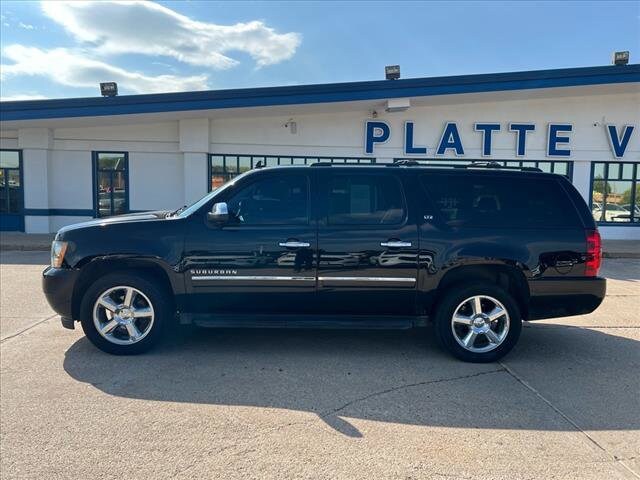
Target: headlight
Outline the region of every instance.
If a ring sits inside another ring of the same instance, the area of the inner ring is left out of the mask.
[[[67,242],[59,241],[53,241],[51,249],[51,266],[55,268],[61,268],[63,262],[67,247]]]

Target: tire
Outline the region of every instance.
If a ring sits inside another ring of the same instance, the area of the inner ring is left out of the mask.
[[[158,343],[162,337],[165,328],[170,322],[173,310],[167,292],[151,279],[134,273],[124,272],[110,274],[96,280],[87,290],[82,301],[80,311],[80,319],[83,330],[88,339],[102,351],[117,355],[133,355],[146,352]]]
[[[519,339],[522,328],[522,318],[517,303],[511,295],[503,289],[493,284],[474,283],[454,286],[447,290],[436,308],[435,319],[435,328],[436,338],[440,346],[459,359],[466,362],[481,363],[497,361],[510,352]],[[480,306],[478,310],[477,298],[480,298]],[[500,309],[505,313],[500,315]]]

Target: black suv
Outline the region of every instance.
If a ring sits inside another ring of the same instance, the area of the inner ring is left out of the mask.
[[[317,164],[311,166],[259,168],[243,174],[191,205],[172,212],[158,211],[100,219],[62,228],[53,242],[51,264],[43,273],[43,289],[52,308],[61,315],[63,327],[74,328],[74,321],[80,321],[87,337],[101,350],[116,354],[141,353],[159,341],[166,326],[173,322],[211,327],[285,327],[408,328],[432,321],[438,342],[459,359],[476,362],[495,361],[511,350],[520,336],[522,321],[589,313],[597,308],[605,296],[606,280],[597,276],[601,259],[601,239],[586,203],[566,178],[529,169],[496,168],[490,165],[456,168],[420,166],[409,162],[381,166],[344,166]]]

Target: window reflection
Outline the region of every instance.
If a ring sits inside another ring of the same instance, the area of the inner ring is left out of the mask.
[[[95,155],[96,160],[95,164],[96,172],[97,213],[98,217],[103,217],[123,214],[128,212],[127,191],[128,157],[126,153],[97,152]]]
[[[640,223],[640,184],[637,180],[638,163],[610,163],[598,162],[593,165],[593,178],[591,186],[591,207],[594,220],[601,223]],[[626,180],[619,180],[621,178]]]

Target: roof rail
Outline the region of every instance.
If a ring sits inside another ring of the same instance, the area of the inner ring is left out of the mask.
[[[464,168],[490,168],[511,170],[528,171],[539,172],[543,172],[540,168],[536,167],[514,166],[505,166],[495,161],[482,161],[480,162],[473,162],[470,164],[464,165]]]
[[[394,160],[394,162],[390,164],[384,164],[387,166],[419,166],[420,164],[417,160],[409,159],[402,159],[398,160]]]
[[[468,164],[442,163],[422,163],[416,159],[399,159],[392,162],[394,163],[354,164],[336,164],[325,161],[320,161],[309,164],[310,167],[352,166],[374,166],[397,167],[406,166],[410,167],[414,166],[418,167],[437,168],[468,169],[487,169],[506,170],[536,172],[544,172],[539,167],[516,166],[506,166],[497,161],[476,161]],[[441,160],[446,163],[446,158]]]

